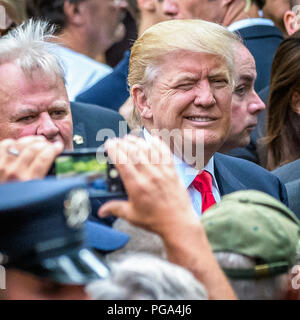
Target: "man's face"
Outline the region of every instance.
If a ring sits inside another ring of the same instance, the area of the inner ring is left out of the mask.
[[[13,63],[8,63],[0,66],[0,78],[2,79],[0,83],[0,140],[7,138],[17,139],[25,136],[34,135],[42,135],[51,142],[61,141],[64,145],[65,149],[73,149],[72,136],[73,138],[73,128],[72,119],[69,102],[63,81],[58,76],[47,76],[40,71],[36,71],[32,73],[31,77],[25,75],[20,68]]]
[[[50,281],[46,279],[43,279],[25,272],[14,269],[8,269],[6,275],[6,290],[1,290],[0,295],[0,300],[85,300],[89,298],[85,292],[83,286],[75,285],[68,285],[58,284]]]
[[[195,53],[184,51],[180,51],[168,55],[168,57],[163,58],[159,67],[159,71],[151,89],[146,94],[149,113],[145,125],[146,129],[166,129],[170,131],[174,129],[179,129],[182,135],[194,146],[200,141],[204,132],[204,139],[205,151],[216,151],[225,140],[230,126],[230,115],[232,88],[228,83],[227,72],[227,67],[224,61],[214,55],[202,53]]]
[[[120,40],[124,37],[125,33],[125,28],[122,22],[124,15],[124,8],[126,8],[127,4],[126,0],[87,0],[82,2],[82,5],[85,6],[86,12],[86,33],[90,40],[95,42],[95,46],[97,47],[101,46],[105,50],[109,48],[113,43]]]
[[[257,123],[257,119],[258,113],[264,109],[265,105],[254,90],[254,84],[257,76],[255,62],[253,57],[246,47],[239,45],[235,55],[235,63],[237,78],[235,88],[232,97],[232,112],[230,133],[226,142],[226,146],[228,143],[232,147],[244,147],[248,145],[250,141],[250,135]]]
[[[202,19],[208,21],[221,23],[224,13],[222,7],[219,3],[223,0],[163,0],[164,2],[165,13],[172,16],[177,19]]]

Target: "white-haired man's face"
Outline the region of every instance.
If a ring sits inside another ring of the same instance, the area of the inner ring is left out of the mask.
[[[48,141],[53,142],[59,141],[64,145],[65,149],[73,149],[73,129],[72,118],[69,101],[63,81],[56,75],[46,75],[40,71],[33,71],[30,76],[25,75],[19,67],[13,63],[8,63],[0,66],[0,75],[1,79],[0,88],[0,140],[7,138],[18,139],[25,136],[40,135],[44,136]]]

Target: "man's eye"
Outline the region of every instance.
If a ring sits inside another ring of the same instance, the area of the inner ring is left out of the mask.
[[[51,117],[61,117],[66,115],[66,111],[64,110],[57,110],[52,112],[51,113]]]
[[[23,117],[19,119],[18,118],[18,122],[28,122],[34,119],[34,116],[25,116],[27,117]]]
[[[185,84],[181,84],[177,86],[177,89],[184,90],[189,90],[193,88],[193,84],[191,83],[183,83]]]
[[[239,96],[243,96],[246,92],[246,87],[244,86],[239,87],[235,88],[233,93]]]

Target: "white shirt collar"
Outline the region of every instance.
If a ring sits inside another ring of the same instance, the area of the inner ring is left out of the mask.
[[[264,18],[249,18],[240,20],[234,22],[226,28],[232,32],[248,27],[257,25],[261,25],[274,26],[274,24],[272,20]]]
[[[176,170],[179,176],[184,183],[187,189],[189,187],[197,175],[198,175],[199,171],[195,169],[174,155],[173,156]],[[209,172],[212,176],[213,184],[216,188],[219,191],[217,183],[214,172],[214,157],[212,156],[203,170],[205,170]],[[150,143],[152,138],[149,132],[144,128],[143,131],[145,140]]]

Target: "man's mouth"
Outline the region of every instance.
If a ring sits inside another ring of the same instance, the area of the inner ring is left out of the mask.
[[[214,121],[217,119],[212,117],[207,117],[191,116],[186,116],[188,117],[184,117],[188,120],[197,122],[202,123],[204,123]]]

